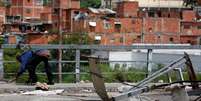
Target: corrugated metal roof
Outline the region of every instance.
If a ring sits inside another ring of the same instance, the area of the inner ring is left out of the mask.
[[[106,8],[97,8],[99,9],[89,7],[88,9],[92,12],[98,14],[100,13],[105,14],[115,14],[116,12],[110,9]]]

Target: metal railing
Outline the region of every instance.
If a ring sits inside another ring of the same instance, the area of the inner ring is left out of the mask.
[[[51,61],[49,62],[56,63],[75,63],[75,72],[71,74],[75,74],[76,80],[78,83],[80,80],[80,74],[83,74],[79,71],[81,70],[80,64],[82,63],[86,63],[89,62],[85,60],[85,61],[80,60],[81,55],[80,50],[87,50],[85,49],[92,50],[110,51],[121,51],[119,50],[126,51],[136,49],[145,49],[149,50],[160,49],[201,49],[201,46],[199,45],[194,46],[186,45],[141,45],[123,46],[117,46],[93,45],[57,45],[53,44],[43,45],[29,44],[25,44],[21,46],[29,46],[33,49],[60,49],[65,50],[72,49],[76,51],[75,54],[75,60],[69,60],[55,61]],[[103,60],[102,62],[108,63],[117,62],[121,63],[122,62],[142,62],[146,64],[149,71],[152,65],[151,64],[159,61],[153,61],[151,57],[152,57],[152,51],[148,51],[146,61],[115,61]],[[14,44],[3,44],[2,47],[2,49],[11,48],[16,48],[16,45]],[[68,73],[64,72],[65,73],[60,72],[58,73],[53,73],[62,76],[62,74],[70,74],[72,73]],[[6,61],[0,60],[1,61],[4,63],[11,63],[16,61]],[[3,65],[1,65],[0,68],[1,75],[3,74],[3,70],[2,72],[1,70],[3,67]],[[43,73],[38,73],[41,74]],[[169,62],[171,62],[170,60]],[[61,81],[60,79],[59,81]]]

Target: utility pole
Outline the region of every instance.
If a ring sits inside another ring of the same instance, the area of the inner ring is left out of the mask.
[[[59,45],[62,45],[62,25],[61,27],[62,22],[61,24],[62,18],[62,7],[61,9],[60,5],[58,5],[58,22],[59,36]],[[58,82],[61,83],[62,83],[62,50],[60,47],[58,50],[58,71],[59,75],[58,73],[58,80],[59,78]],[[60,1],[62,0],[60,0],[59,3],[62,3]]]
[[[144,43],[144,31],[145,33],[144,28],[145,24],[144,23],[144,17],[142,17],[142,28],[141,39],[141,43]]]

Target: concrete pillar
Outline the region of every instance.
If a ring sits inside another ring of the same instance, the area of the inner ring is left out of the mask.
[[[153,53],[152,49],[148,49],[147,54],[147,74],[150,75],[152,74],[152,53]]]
[[[3,49],[0,49],[0,79],[1,81],[4,77],[4,73],[3,62]]]
[[[76,83],[80,82],[80,50],[77,49],[76,52],[76,66],[75,70],[76,76]]]

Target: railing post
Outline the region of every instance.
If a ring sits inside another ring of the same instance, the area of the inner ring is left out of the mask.
[[[4,73],[3,62],[3,49],[0,48],[0,79],[1,81],[4,77]]]
[[[78,49],[76,49],[76,66],[75,70],[76,76],[76,83],[80,82],[80,50]]]
[[[62,49],[57,50],[59,51],[58,54],[59,52],[58,63],[59,61],[58,66],[58,70],[59,74],[58,75],[59,83],[62,83]]]
[[[152,72],[152,53],[153,53],[152,49],[148,49],[147,54],[147,76],[149,76]]]

